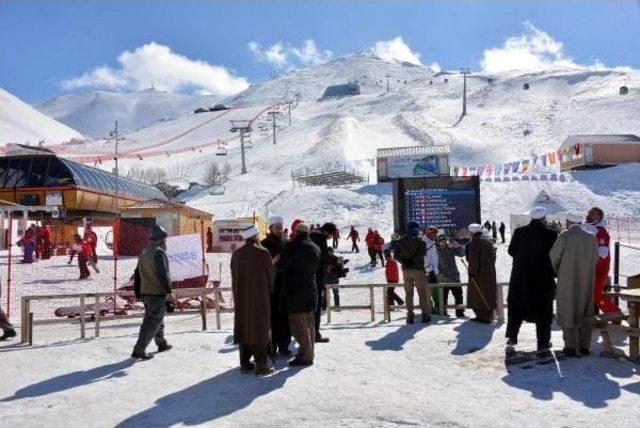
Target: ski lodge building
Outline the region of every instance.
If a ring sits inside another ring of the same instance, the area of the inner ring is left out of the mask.
[[[565,139],[560,148],[564,155],[560,163],[561,170],[585,169],[611,166],[623,163],[633,163],[640,162],[640,136],[629,134],[588,134],[584,135],[572,135]]]

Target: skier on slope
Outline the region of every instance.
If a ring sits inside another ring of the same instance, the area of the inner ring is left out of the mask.
[[[372,242],[373,249],[374,253],[374,263],[376,262],[376,258],[380,258],[381,264],[383,268],[385,265],[383,254],[383,249],[385,241],[384,240],[377,230],[374,230],[374,236]]]
[[[349,238],[352,242],[352,246],[351,250],[352,254],[354,251],[359,254],[359,249],[357,243],[359,240],[360,242],[359,234],[353,225],[352,225],[349,233],[346,239],[349,240]]]
[[[374,239],[374,232],[372,228],[368,228],[367,235],[366,233],[365,239],[365,243],[367,247],[368,254],[370,258],[370,264],[373,268],[376,264],[376,257],[373,243]]]
[[[594,301],[597,308],[606,314],[611,313],[621,313],[620,308],[609,298],[604,295],[610,267],[610,251],[609,253],[610,237],[604,219],[604,214],[603,210],[597,207],[593,207],[588,212],[586,219],[586,230],[595,234],[598,247],[598,259],[596,265],[594,291]]]

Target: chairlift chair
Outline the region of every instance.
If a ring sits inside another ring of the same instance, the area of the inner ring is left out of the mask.
[[[619,87],[619,95],[627,95],[629,91],[627,86],[626,85]]]
[[[523,85],[523,90],[529,90],[530,86],[529,83],[525,82]]]
[[[448,83],[448,78],[445,78],[444,81],[445,84]]]
[[[221,144],[219,144],[216,150],[216,155],[219,156],[226,156],[227,154],[227,149]]]

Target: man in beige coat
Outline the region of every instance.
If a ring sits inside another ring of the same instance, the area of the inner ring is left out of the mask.
[[[594,283],[595,269],[598,253],[595,235],[584,231],[581,227],[582,216],[576,213],[568,213],[566,220],[567,230],[561,234],[550,251],[550,258],[558,279],[557,284],[557,320],[563,331],[564,347],[563,351],[567,356],[578,357],[578,351],[584,355],[588,355],[591,343],[591,329],[584,319],[594,314]]]
[[[256,375],[265,375],[274,371],[268,365],[267,360],[271,326],[271,310],[270,297],[273,290],[276,271],[269,252],[258,243],[258,229],[254,226],[241,232],[241,236],[245,239],[245,244],[233,252],[231,259],[232,286],[234,295],[234,340],[239,346],[241,373],[248,373],[254,370]],[[251,355],[255,358],[255,365],[250,362]]]

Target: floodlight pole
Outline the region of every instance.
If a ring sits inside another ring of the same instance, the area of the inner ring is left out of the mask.
[[[467,86],[466,84],[467,80],[467,76],[470,72],[468,68],[464,68],[460,71],[463,75],[463,98],[462,113],[461,117],[464,117],[467,113]]]
[[[390,91],[389,80],[390,75],[388,74],[385,75],[386,79],[386,92],[388,93]]]

